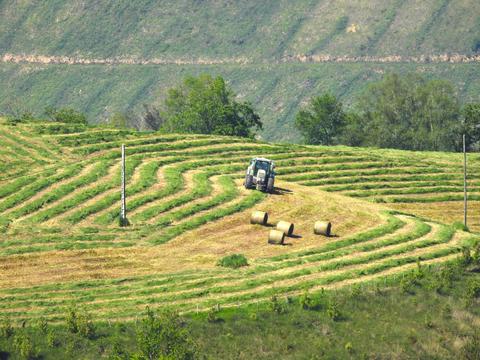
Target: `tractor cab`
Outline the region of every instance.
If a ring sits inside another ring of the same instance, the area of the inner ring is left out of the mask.
[[[247,188],[251,188],[256,187],[257,190],[264,191],[271,193],[274,189],[275,170],[275,165],[273,161],[265,158],[255,158],[251,160],[250,164],[247,169],[244,186]]]

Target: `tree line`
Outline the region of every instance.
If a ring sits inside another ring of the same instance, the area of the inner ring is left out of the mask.
[[[472,103],[462,104],[453,85],[447,80],[429,80],[419,74],[408,74],[403,76],[396,74],[387,74],[380,81],[370,84],[358,97],[352,107],[346,108],[338,98],[329,93],[313,97],[306,106],[299,110],[295,118],[295,126],[301,135],[304,143],[315,145],[341,145],[403,149],[408,150],[462,151],[462,135],[466,133],[466,142],[468,150],[480,150],[480,103]],[[112,123],[119,125],[132,123],[139,127],[145,127],[166,132],[197,133],[254,137],[257,131],[263,129],[260,117],[250,103],[237,101],[235,93],[227,86],[223,78],[203,75],[197,77],[188,77],[178,86],[170,89],[160,106],[144,105],[143,115],[130,117],[118,114],[112,118]]]
[[[328,93],[312,98],[309,104],[299,111],[295,119],[295,125],[302,135],[306,144],[365,146],[411,150],[462,151],[462,136],[466,133],[466,143],[469,150],[478,150],[480,139],[480,103],[461,104],[451,83],[444,80],[428,80],[421,76],[414,74],[404,76],[389,74],[380,81],[369,85],[359,97],[356,104],[349,110],[333,95]]]
[[[480,150],[480,103],[470,103],[462,104],[453,85],[447,80],[429,80],[419,74],[387,74],[380,81],[370,84],[358,97],[351,107],[346,108],[338,98],[329,92],[311,98],[309,103],[297,112],[294,125],[301,135],[303,143],[315,145],[344,145],[366,147],[393,148],[409,150],[462,151],[462,135],[466,134],[466,144],[469,151]],[[260,117],[251,103],[238,100],[235,93],[221,76],[213,77],[205,73],[197,77],[188,76],[180,84],[169,89],[158,104],[144,104],[141,110],[114,113],[107,121],[107,125],[122,128],[134,128],[138,130],[151,130],[169,133],[194,133],[235,136],[254,138],[263,125]],[[50,121],[81,124],[87,124],[87,117],[74,109],[46,107],[44,116]],[[30,121],[34,118],[31,112],[12,111],[8,121],[13,124]]]

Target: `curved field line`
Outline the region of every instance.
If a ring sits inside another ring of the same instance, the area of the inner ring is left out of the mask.
[[[282,281],[259,287],[257,286],[251,289],[234,291],[223,292],[217,289],[210,296],[211,290],[206,292],[206,296],[201,297],[200,303],[205,302],[216,302],[231,298],[233,293],[235,298],[249,297],[252,295],[256,295],[281,289],[290,290],[298,287],[311,286],[323,279],[329,285],[337,279],[344,280],[350,278],[354,278],[362,275],[366,269],[379,267],[379,269],[396,267],[397,262],[401,264],[406,261],[410,263],[416,261],[417,257],[427,252],[436,251],[431,255],[436,258],[437,255],[448,254],[450,250],[441,252],[446,249],[458,250],[444,244],[429,246],[426,250],[425,248],[415,249],[396,255],[387,257],[377,261],[369,261],[367,267],[362,263],[344,267],[340,270],[334,269],[295,278]],[[162,306],[178,306],[187,305],[193,303],[199,304],[199,297],[194,295],[181,300],[172,298],[170,301],[171,296],[160,296],[148,295],[144,298],[147,300],[155,298],[155,303],[159,304],[159,300],[163,297],[165,297],[165,301],[161,302]],[[124,300],[113,300],[108,302],[108,309],[126,306],[125,302],[132,303],[133,307],[141,306],[142,302],[130,297],[128,301]],[[95,311],[98,309],[98,301],[84,303],[84,306]]]
[[[25,201],[33,197],[39,197],[39,193],[45,194],[44,188],[45,189],[53,185],[57,182],[64,181],[69,181],[70,176],[74,176],[81,171],[83,167],[79,165],[77,165],[64,168],[53,175],[43,178],[37,180],[25,187],[23,187],[21,191],[14,193],[3,199],[0,203],[0,214],[14,207],[18,207],[23,205]]]

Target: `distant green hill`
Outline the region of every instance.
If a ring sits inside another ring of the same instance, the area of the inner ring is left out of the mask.
[[[298,137],[291,127],[291,121],[299,105],[318,92],[331,90],[349,103],[367,82],[378,78],[387,71],[419,71],[429,76],[447,78],[455,83],[465,100],[479,100],[479,62],[467,64],[407,64],[350,62],[346,63],[298,63],[300,55],[322,55],[360,57],[401,55],[405,57],[451,53],[474,55],[480,49],[480,3],[475,0],[389,0],[327,1],[323,0],[207,1],[190,0],[172,1],[62,1],[54,0],[46,2],[5,0],[0,2],[0,54],[30,54],[96,59],[124,58],[134,61],[161,59],[171,62],[191,62],[191,65],[90,65],[0,64],[0,112],[16,97],[21,97],[27,106],[38,110],[47,105],[73,105],[87,112],[93,122],[105,117],[114,111],[132,108],[158,97],[164,88],[181,79],[184,75],[205,72],[220,74],[232,82],[239,95],[251,101],[258,107],[266,125],[263,135],[266,139],[291,140]],[[223,63],[215,65],[200,65],[208,62]]]

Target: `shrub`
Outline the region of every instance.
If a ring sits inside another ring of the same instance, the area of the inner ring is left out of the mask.
[[[403,293],[413,293],[413,290],[416,283],[416,277],[412,274],[414,273],[408,273],[403,276],[400,282],[400,287]]]
[[[91,318],[90,314],[89,314],[85,311],[84,311],[79,314],[77,318],[77,322],[78,334],[85,338],[89,339],[93,339],[95,336],[95,327]]]
[[[471,279],[468,283],[467,285],[466,294],[467,299],[472,300],[480,297],[480,280],[478,279]]]
[[[313,300],[307,291],[305,291],[299,299],[301,307],[306,310],[312,309],[315,305],[314,301]]]
[[[214,323],[219,321],[219,319],[218,314],[220,310],[219,305],[215,305],[217,306],[214,306],[208,311],[207,316],[207,321],[211,323]]]
[[[88,123],[86,116],[82,113],[78,111],[71,108],[64,108],[56,109],[52,107],[47,107],[45,110],[46,115],[50,118],[51,121],[69,124],[81,124],[85,125]]]
[[[196,346],[185,326],[182,320],[176,313],[168,312],[163,312],[157,315],[147,307],[147,313],[141,324],[137,329],[137,345],[139,353],[135,356],[139,359],[183,359],[185,360],[194,359],[197,353]]]
[[[28,337],[24,334],[19,334],[14,338],[13,345],[15,350],[20,357],[20,358],[25,359],[35,359],[38,355],[38,353],[34,345],[30,339],[29,337]]]
[[[327,307],[327,315],[331,320],[336,321],[340,320],[341,316],[338,304],[336,300],[334,299],[330,299],[330,300]]]
[[[126,360],[130,358],[128,354],[123,347],[121,343],[121,341],[117,333],[113,338],[112,341],[112,347],[108,358],[111,360]]]
[[[4,318],[6,319],[3,319],[0,325],[0,336],[3,338],[7,339],[11,337],[14,333],[14,329],[9,318]]]
[[[47,320],[43,317],[42,317],[38,320],[37,325],[37,326],[39,329],[43,334],[47,334],[48,330],[48,324]]]
[[[248,266],[248,262],[246,257],[242,254],[234,254],[224,257],[218,261],[217,265],[220,266],[227,267],[235,269],[245,266]]]
[[[70,307],[68,311],[66,316],[66,320],[67,330],[71,333],[77,333],[78,331],[78,321],[77,312],[75,308],[74,307]]]
[[[279,301],[277,296],[275,295],[273,295],[270,300],[269,306],[271,311],[277,314],[280,314],[284,312],[285,311],[284,307]]]
[[[33,114],[30,112],[26,111],[16,116],[9,116],[7,119],[7,124],[15,126],[16,125],[20,123],[24,123],[31,122],[35,121]]]
[[[460,263],[461,265],[466,266],[470,265],[473,261],[470,248],[466,247],[465,246],[462,250],[462,254],[460,259]]]
[[[51,348],[57,347],[59,344],[59,342],[56,336],[56,334],[54,330],[53,329],[49,329],[47,333],[46,342],[47,342],[47,346]]]

